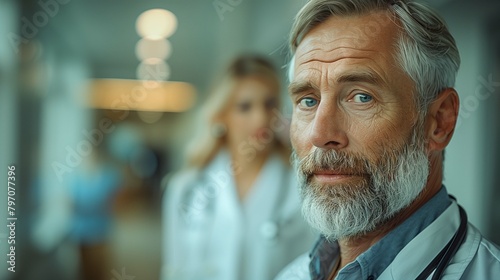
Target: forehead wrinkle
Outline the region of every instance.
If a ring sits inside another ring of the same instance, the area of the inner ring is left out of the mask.
[[[371,72],[379,77],[384,84],[388,84],[392,77],[382,65],[383,64],[388,64],[396,68],[399,68],[394,57],[390,56],[383,60],[377,59],[365,53],[375,53],[381,57],[386,57],[387,55],[380,51],[374,50],[363,50],[360,52],[352,52],[356,54],[336,53],[334,57],[329,57],[326,55],[320,54],[315,58],[311,58],[305,61],[299,62],[299,58],[296,58],[296,62],[295,70],[297,74],[303,72],[316,71],[320,75],[325,66],[328,68],[336,66],[330,64],[340,63],[341,60],[347,60],[347,65],[351,64],[350,60],[368,60],[374,63],[362,63],[358,65],[361,66],[361,71],[366,72]],[[346,50],[354,49],[357,51],[358,49],[345,47]],[[367,69],[363,70],[364,69],[363,65],[367,67]],[[322,48],[316,48],[316,50],[320,50]],[[332,49],[337,51],[338,48]],[[328,64],[323,66],[322,63]],[[312,63],[316,65],[309,65]]]
[[[306,60],[303,62],[308,62],[312,60],[317,60],[323,62],[334,62],[344,57],[356,57],[364,55],[368,53],[373,53],[378,51],[370,49],[362,49],[354,47],[344,46],[338,46],[332,48],[326,49],[322,47],[313,48],[303,53],[297,52],[300,54],[296,58],[296,60]],[[332,56],[332,52],[334,54],[333,58],[320,58],[326,56]],[[298,64],[302,64],[302,62]]]
[[[311,63],[321,63],[332,64],[341,60],[346,59],[368,59],[373,60],[368,57],[362,56],[351,56],[345,57],[343,56],[332,60],[328,59],[320,58],[316,58],[305,61],[300,63],[297,67],[298,69],[300,66],[304,66]],[[319,70],[314,68],[311,68],[307,69],[302,69],[302,71],[309,70]]]
[[[309,68],[305,68],[297,69],[295,77],[293,80],[295,81],[298,80],[308,80],[315,76],[316,75],[321,75],[322,73],[321,69],[320,69],[316,67],[307,67]]]
[[[365,60],[370,60],[375,61],[371,58],[362,56],[363,57],[342,57],[335,61],[326,60],[320,59],[313,59],[304,62],[297,66],[296,76],[300,76],[301,73],[306,72],[305,77],[314,76],[314,73],[310,72],[316,72],[320,75],[324,75],[323,70],[328,72],[329,68],[334,67],[337,69],[343,68],[343,66],[337,66],[331,65],[344,59]],[[372,66],[368,66],[364,64],[358,64],[361,66],[365,65],[365,67],[359,68],[357,67],[349,71],[347,70],[341,72],[345,72],[360,73],[375,76],[377,76],[373,78],[383,79],[384,73],[383,69],[377,69]],[[315,65],[308,66],[308,64],[313,64]],[[347,64],[351,64],[348,61]],[[339,76],[343,76],[340,73]],[[335,73],[337,71],[332,71]],[[381,71],[383,73],[378,73]]]

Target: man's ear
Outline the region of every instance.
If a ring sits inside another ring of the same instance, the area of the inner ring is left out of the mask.
[[[428,109],[426,130],[428,141],[428,147],[430,151],[436,150],[441,151],[447,146],[451,139],[457,122],[459,110],[459,98],[457,92],[452,88],[445,88],[431,104]]]

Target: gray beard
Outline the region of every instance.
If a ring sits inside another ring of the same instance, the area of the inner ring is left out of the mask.
[[[292,155],[293,162],[298,172],[298,179],[302,201],[302,213],[307,222],[330,240],[337,240],[361,236],[376,229],[380,225],[394,217],[398,212],[411,204],[422,191],[426,183],[429,172],[429,162],[423,147],[424,140],[413,138],[412,143],[406,145],[399,150],[385,151],[381,162],[374,164],[360,156],[355,156],[333,150],[326,151],[317,149],[303,159],[299,159],[295,151]],[[348,183],[332,185],[321,185],[311,181],[311,171],[319,168],[328,169],[357,171],[361,174],[369,174],[363,178]],[[423,144],[415,146],[415,141]]]

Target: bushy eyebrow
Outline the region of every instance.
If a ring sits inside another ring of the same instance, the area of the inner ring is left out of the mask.
[[[346,83],[366,83],[375,85],[379,85],[383,82],[380,77],[369,72],[354,72],[352,73],[347,73],[340,76],[335,79],[335,83],[339,84]],[[298,81],[290,83],[288,90],[290,95],[294,95],[302,92],[309,91],[318,91],[318,87],[309,81]]]
[[[298,82],[292,82],[288,87],[288,91],[291,96],[304,92],[309,91],[317,91],[318,89],[316,86],[309,81],[300,81]]]
[[[350,73],[339,76],[336,80],[336,83],[347,83],[360,82],[377,85],[380,85],[382,82],[380,78],[372,73],[368,72],[357,72],[355,73]]]

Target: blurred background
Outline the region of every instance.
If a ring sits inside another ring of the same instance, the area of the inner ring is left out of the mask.
[[[278,67],[284,67],[288,61],[287,36],[294,16],[305,0],[166,0],[160,1],[106,0],[0,0],[0,151],[1,181],[4,185],[0,194],[0,219],[7,224],[7,166],[16,165],[16,273],[8,272],[8,227],[0,226],[0,279],[78,279],[85,264],[80,261],[89,256],[101,256],[111,279],[158,279],[160,268],[161,229],[160,222],[161,194],[169,173],[179,168],[185,141],[194,133],[191,121],[204,98],[218,70],[235,55],[244,52],[258,52],[270,57]],[[462,60],[456,86],[461,97],[460,119],[453,140],[446,152],[445,169],[445,184],[467,211],[471,222],[493,241],[500,244],[500,147],[500,1],[438,0],[431,3],[446,20],[457,41]],[[169,30],[150,30],[157,20],[165,20]],[[84,188],[85,183],[100,186],[99,191]],[[283,110],[284,116],[291,116],[288,103]],[[151,9],[166,9],[174,15],[164,11],[143,13]]]

